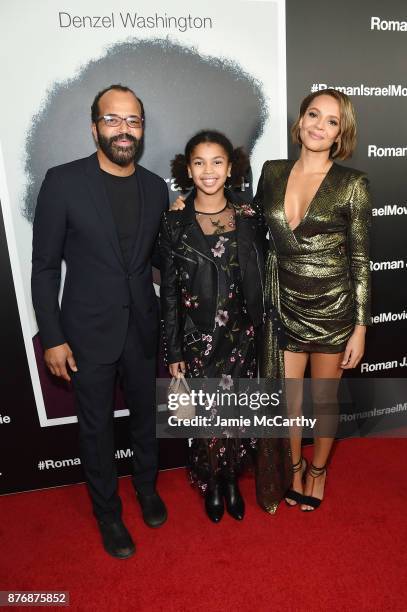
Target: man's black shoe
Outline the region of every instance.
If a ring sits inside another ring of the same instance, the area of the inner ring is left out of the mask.
[[[121,519],[112,522],[98,521],[99,528],[102,536],[103,544],[105,551],[112,556],[121,559],[126,559],[132,556],[135,552],[135,545],[127,529]]]
[[[167,511],[164,503],[157,492],[153,491],[152,493],[147,494],[137,491],[137,495],[141,508],[144,522],[150,527],[158,527],[164,523],[167,519]]]

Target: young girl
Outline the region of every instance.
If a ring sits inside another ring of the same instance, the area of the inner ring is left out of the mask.
[[[263,320],[264,309],[263,290],[263,260],[264,238],[262,225],[255,216],[255,211],[224,186],[240,184],[249,163],[241,149],[234,150],[229,140],[221,133],[214,131],[204,131],[197,134],[186,144],[185,155],[177,155],[172,164],[175,183],[184,191],[193,188],[182,211],[165,213],[162,223],[160,238],[161,264],[161,295],[166,354],[171,375],[219,379],[223,389],[232,388],[234,379],[255,377],[257,372],[256,333]],[[244,517],[244,502],[238,487],[237,479],[248,451],[249,442],[240,438],[208,439],[193,439],[190,461],[190,476],[205,495],[205,506],[208,517],[216,523],[222,518],[225,498],[227,511],[238,521]],[[285,489],[285,481],[266,486],[264,478],[269,480],[274,471],[257,469],[257,493],[259,502],[265,510],[273,511]]]

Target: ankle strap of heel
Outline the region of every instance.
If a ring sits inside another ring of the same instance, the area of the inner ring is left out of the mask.
[[[297,473],[297,472],[301,471],[301,470],[303,466],[303,457],[301,456],[299,460],[299,461],[294,464],[292,464],[292,469],[293,473]]]
[[[318,478],[326,472],[327,466],[325,465],[322,467],[317,467],[312,463],[311,462],[308,472],[309,475],[314,478]]]

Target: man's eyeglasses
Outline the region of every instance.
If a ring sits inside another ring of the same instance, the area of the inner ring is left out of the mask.
[[[98,122],[102,120],[107,127],[117,127],[121,126],[121,125],[124,120],[129,128],[140,128],[143,126],[144,118],[141,118],[135,115],[133,116],[123,117],[113,114],[110,114],[99,117],[97,120]]]

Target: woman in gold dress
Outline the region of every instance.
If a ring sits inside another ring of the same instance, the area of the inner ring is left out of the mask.
[[[263,377],[284,377],[289,380],[286,386],[287,407],[291,415],[300,415],[303,397],[302,384],[306,367],[309,362],[312,381],[313,400],[320,408],[320,434],[316,433],[313,458],[309,468],[301,453],[301,430],[293,431],[290,438],[293,469],[293,483],[286,495],[287,505],[299,505],[302,511],[311,511],[318,507],[323,499],[326,476],[326,466],[334,439],[334,431],[329,431],[326,420],[321,414],[326,406],[329,413],[336,400],[337,385],[345,369],[354,368],[363,356],[366,326],[370,321],[370,291],[369,236],[371,209],[366,177],[362,172],[338,165],[334,160],[350,158],[356,143],[356,125],[353,105],[346,95],[336,90],[329,89],[309,95],[302,101],[298,118],[292,128],[293,141],[301,147],[298,161],[277,160],[265,162],[254,201],[263,212],[269,232],[269,251],[266,269],[266,294],[275,315],[267,319],[263,355]],[[275,328],[281,321],[286,339],[284,345],[279,344]]]

